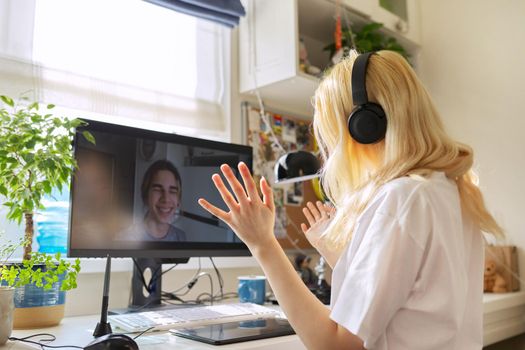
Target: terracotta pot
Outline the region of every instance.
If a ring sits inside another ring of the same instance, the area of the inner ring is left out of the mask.
[[[0,286],[0,346],[6,343],[11,334],[13,326],[14,297],[14,288]]]

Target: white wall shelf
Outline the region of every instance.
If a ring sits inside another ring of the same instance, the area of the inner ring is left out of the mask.
[[[253,93],[256,87],[264,100],[273,106],[293,111],[300,115],[311,116],[313,112],[311,100],[319,83],[319,78],[301,71],[299,63],[299,40],[303,39],[308,52],[308,58],[311,64],[323,70],[330,64],[329,53],[322,48],[333,42],[336,9],[335,0],[244,0],[244,5],[247,11],[246,17],[241,19],[239,33],[240,93]],[[392,14],[385,15],[386,10],[380,8],[378,0],[376,6],[370,6],[373,2],[361,0],[349,2],[342,1],[343,19],[343,28],[348,21],[352,26],[359,26],[372,21],[382,22],[387,18],[389,24],[385,23],[384,33],[395,38],[410,52],[415,52],[418,47],[417,42],[419,26],[410,24],[404,20],[398,20],[400,29],[396,29]],[[410,19],[417,11],[417,2],[413,0],[405,0]]]

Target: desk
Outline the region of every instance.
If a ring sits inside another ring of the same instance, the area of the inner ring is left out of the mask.
[[[210,349],[219,350],[239,350],[243,349],[256,350],[299,350],[306,349],[299,339],[296,335],[285,336],[238,343],[218,346],[211,345],[175,336],[165,332],[155,332],[142,335],[136,340],[141,350],[143,349],[200,350]],[[49,345],[71,345],[84,346],[93,340],[92,334],[95,326],[101,317],[93,315],[91,316],[69,317],[63,319],[60,325],[55,327],[41,329],[23,330],[14,330],[12,335],[19,338],[38,333],[50,333],[56,336],[57,340]],[[0,346],[0,350],[41,349],[37,345],[8,341],[4,346]]]
[[[486,346],[525,332],[525,292],[517,292],[501,294],[484,294],[484,338],[482,343]],[[137,339],[140,349],[177,349],[200,350],[206,349],[225,350],[255,349],[260,350],[266,349],[279,350],[299,350],[306,349],[296,335],[279,337],[219,346],[210,345],[174,336],[165,332],[146,334]],[[54,334],[57,338],[56,345],[74,345],[83,346],[87,344],[93,339],[92,334],[94,328],[99,319],[98,315],[94,316],[68,317],[63,320],[60,325],[52,328],[13,331],[13,336],[20,337],[42,332]],[[4,346],[0,346],[0,350],[14,349],[34,349],[38,346],[16,342],[9,342]]]
[[[484,301],[483,328],[483,342],[484,346],[489,345],[520,334],[525,333],[525,291],[518,292],[497,294],[484,294]]]

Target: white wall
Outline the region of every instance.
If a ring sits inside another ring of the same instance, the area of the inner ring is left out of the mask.
[[[521,276],[525,276],[525,203],[525,70],[524,62],[525,52],[525,1],[519,0],[426,0],[421,2],[421,37],[422,47],[419,59],[419,74],[432,95],[451,134],[459,140],[471,145],[475,152],[475,163],[480,179],[480,185],[489,208],[508,234],[508,242],[519,246]]]

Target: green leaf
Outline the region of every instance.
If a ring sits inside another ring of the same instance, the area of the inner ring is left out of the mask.
[[[53,104],[48,104],[47,107],[47,109],[52,109],[56,106]]]
[[[96,141],[93,135],[88,131],[83,131],[82,134],[86,140],[93,144],[96,144]]]
[[[12,107],[14,107],[14,101],[9,97],[2,95],[1,94],[0,98],[4,103]]]
[[[43,187],[45,192],[48,193],[48,194],[52,192],[52,188],[50,182],[47,180],[46,180],[42,182]]]

